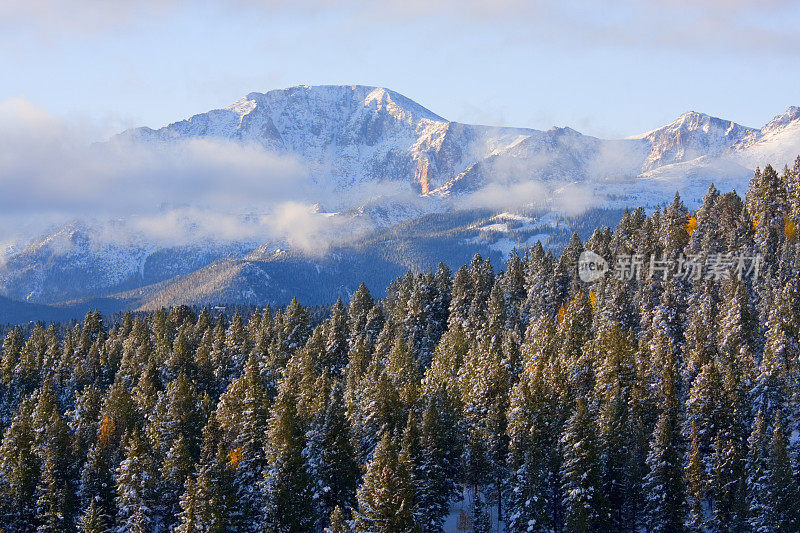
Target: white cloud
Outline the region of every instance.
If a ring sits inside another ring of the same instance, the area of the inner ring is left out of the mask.
[[[248,243],[255,246],[272,240],[309,253],[322,253],[335,241],[359,237],[374,227],[369,214],[352,213],[339,215],[322,212],[320,208],[337,211],[374,203],[396,202],[408,209],[422,202],[409,185],[393,182],[364,184],[345,192],[314,184],[305,166],[295,156],[273,153],[256,144],[239,144],[225,139],[197,138],[161,145],[147,145],[117,138],[108,143],[86,144],[84,132],[56,119],[23,98],[0,102],[0,258],[11,254],[31,239],[69,222],[85,226],[94,247],[118,244],[177,246],[203,241]]]
[[[362,235],[371,229],[371,224],[363,219],[317,212],[314,206],[297,202],[286,202],[279,206],[270,217],[269,226],[274,238],[286,240],[291,247],[299,249],[309,254],[321,254],[333,243],[339,241],[344,238],[351,239]]]
[[[203,7],[210,7],[229,15],[274,17],[281,14],[322,13],[330,12],[370,26],[422,20],[441,20],[499,30],[513,39],[534,42],[557,42],[561,44],[695,50],[698,46],[720,50],[770,50],[793,54],[800,42],[800,29],[785,21],[797,20],[798,4],[790,0],[668,0],[653,2],[634,0],[603,1],[583,0],[444,0],[437,2],[418,0],[346,0],[332,4],[323,0],[212,0],[200,4],[183,0],[140,0],[136,2],[111,2],[100,0],[6,0],[0,4],[0,27],[33,29],[49,37],[73,34],[88,35],[114,32],[124,27],[164,18]],[[353,29],[343,26],[340,30],[343,34]]]
[[[242,145],[227,140],[193,139],[171,145],[169,149],[121,141],[89,145],[83,142],[83,136],[24,100],[12,100],[0,104],[0,207],[5,211],[71,211],[85,209],[97,213],[128,213],[155,209],[164,204],[197,204],[242,211],[272,205],[292,194],[307,178],[306,170],[296,158],[269,152],[256,145]]]
[[[523,182],[511,183],[494,182],[486,185],[477,191],[466,196],[462,200],[456,199],[456,206],[464,208],[511,209],[520,207],[537,206],[543,205],[550,196],[550,192],[544,184],[534,181],[527,181]]]
[[[312,236],[299,237],[305,228],[312,232],[323,230],[315,217],[295,218],[291,225],[283,220],[292,212],[280,207],[288,202],[309,201],[302,196],[308,182],[307,171],[296,157],[272,153],[257,145],[240,145],[227,140],[194,139],[172,144],[168,147],[144,146],[122,141],[90,145],[84,144],[82,135],[25,100],[0,102],[0,242],[12,243],[72,218],[130,219],[123,227],[115,227],[116,238],[130,238],[127,232],[132,231],[154,237],[161,242],[186,242],[192,239],[212,237],[224,241],[277,238],[283,229],[300,243],[311,242]],[[270,212],[280,213],[274,224]]]

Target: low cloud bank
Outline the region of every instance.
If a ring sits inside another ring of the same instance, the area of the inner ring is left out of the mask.
[[[18,248],[20,243],[56,225],[74,219],[115,220],[96,241],[110,243],[145,238],[162,245],[181,245],[204,239],[224,242],[285,240],[302,249],[318,249],[350,230],[339,217],[318,213],[314,205],[319,199],[305,195],[310,188],[310,177],[304,165],[294,156],[273,153],[256,144],[239,144],[228,140],[204,138],[181,141],[167,145],[142,145],[123,140],[87,145],[81,132],[56,119],[24,100],[0,102],[0,257]]]

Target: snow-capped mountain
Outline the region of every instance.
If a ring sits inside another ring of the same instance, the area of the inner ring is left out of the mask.
[[[307,166],[315,183],[333,190],[344,190],[367,182],[396,181],[412,183],[417,192],[424,194],[437,187],[481,158],[496,150],[502,150],[533,130],[471,126],[450,122],[403,96],[388,89],[362,86],[301,86],[264,93],[251,93],[227,108],[197,115],[157,130],[139,128],[122,133],[116,140],[153,143],[164,143],[194,137],[214,137],[259,144],[267,149],[299,156]]]
[[[691,111],[682,115],[672,123],[632,139],[642,139],[649,145],[650,151],[642,167],[643,172],[669,164],[684,162],[704,156],[719,156],[747,135],[754,134],[757,130],[701,113]]]
[[[358,277],[373,279],[369,264],[383,272],[374,279],[376,287],[385,287],[389,277],[407,268],[424,268],[436,262],[436,253],[460,261],[467,252],[479,251],[492,255],[540,237],[556,247],[579,221],[565,222],[555,230],[543,223],[549,211],[579,213],[589,207],[609,210],[638,205],[649,207],[669,201],[677,189],[689,206],[698,201],[712,180],[720,190],[744,190],[755,166],[791,164],[800,152],[800,108],[793,107],[758,130],[692,111],[671,123],[641,135],[622,139],[600,139],[563,127],[546,130],[482,126],[451,122],[391,89],[361,86],[301,86],[264,93],[251,93],[226,108],[209,111],[158,129],[138,128],[124,132],[109,141],[169,151],[180,142],[195,139],[218,139],[296,158],[306,170],[309,182],[295,185],[303,202],[324,206],[317,209],[341,230],[328,252],[310,255],[278,237],[248,242],[206,236],[178,244],[153,241],[120,220],[78,220],[52,231],[0,261],[0,296],[48,304],[83,298],[113,297],[132,306],[179,303],[182,296],[195,302],[258,303],[265,299],[278,302],[308,288],[297,276],[315,277],[326,294],[346,294]],[[502,212],[519,223],[514,227],[481,222]],[[419,259],[412,262],[397,252],[399,248]]]
[[[731,147],[732,156],[744,166],[751,168],[764,166],[768,163],[781,168],[785,163],[791,165],[797,156],[800,143],[800,107],[792,106],[784,113],[776,117],[759,130],[753,130]]]
[[[519,128],[492,127],[451,122],[398,93],[382,88],[359,86],[301,86],[264,93],[251,93],[227,108],[200,114],[157,130],[139,128],[122,133],[116,140],[163,144],[194,137],[213,137],[258,144],[276,152],[297,155],[307,166],[314,183],[329,194],[324,205],[337,210],[354,206],[341,202],[335,191],[349,191],[365,184],[392,182],[407,184],[420,196],[438,196],[477,191],[491,182],[513,183],[531,181],[556,184],[613,180],[638,177],[678,163],[685,164],[658,175],[675,177],[680,168],[708,167],[712,160],[725,159],[749,171],[770,155],[784,163],[795,158],[794,149],[800,145],[800,111],[794,107],[759,130],[694,111],[683,114],[672,123],[640,135],[619,140],[606,140],[588,136],[569,128],[553,128],[547,131]]]

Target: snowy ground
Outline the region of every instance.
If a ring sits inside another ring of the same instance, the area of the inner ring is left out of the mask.
[[[450,513],[445,520],[444,529],[444,533],[452,533],[469,532],[473,531],[472,526],[472,517],[471,512],[474,494],[473,490],[465,490],[460,501],[451,503]],[[497,510],[496,505],[492,506],[487,506],[487,511],[490,515],[493,532],[502,533],[506,532],[505,524],[497,519]]]

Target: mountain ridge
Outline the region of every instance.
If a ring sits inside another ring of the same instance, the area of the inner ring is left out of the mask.
[[[293,248],[291,242],[272,237],[250,242],[215,242],[201,240],[180,244],[154,242],[134,232],[112,242],[103,241],[104,236],[130,230],[123,221],[102,221],[92,224],[59,227],[0,261],[0,295],[31,303],[46,304],[109,297],[143,303],[134,297],[139,289],[153,292],[148,302],[177,302],[187,291],[186,279],[199,279],[209,291],[195,301],[212,301],[216,296],[251,303],[254,298],[277,298],[278,291],[263,288],[280,277],[287,284],[291,270],[318,277],[320,286],[334,284],[346,268],[381,268],[387,276],[405,268],[431,266],[437,246],[462,262],[466,249],[488,254],[533,244],[535,236],[558,248],[569,231],[547,226],[548,213],[583,212],[591,208],[611,210],[669,202],[677,189],[690,206],[698,201],[713,180],[720,190],[744,190],[756,165],[791,163],[800,151],[800,107],[791,107],[758,129],[690,110],[670,123],[640,135],[622,139],[601,139],[564,126],[545,130],[467,124],[446,119],[401,94],[379,86],[294,86],[264,93],[252,92],[225,108],[200,113],[157,129],[134,127],[107,141],[170,150],[174,144],[193,139],[220,139],[298,158],[311,177],[310,194],[300,200],[331,210],[326,215],[344,227],[369,227],[365,244],[331,243],[341,258],[332,260],[324,250],[314,256]],[[381,239],[397,242],[391,229],[404,227],[404,249],[426,249],[421,262],[412,264],[397,258]],[[505,213],[517,218],[525,229],[496,230],[497,224],[482,224],[485,217]],[[425,227],[438,219],[448,231],[433,234]],[[231,289],[230,279],[248,279],[239,293]],[[328,292],[346,295],[349,285],[325,287]],[[216,262],[224,266],[216,280],[208,267]],[[281,260],[272,257],[279,249],[292,252]],[[374,284],[380,287],[390,280],[380,278]]]

